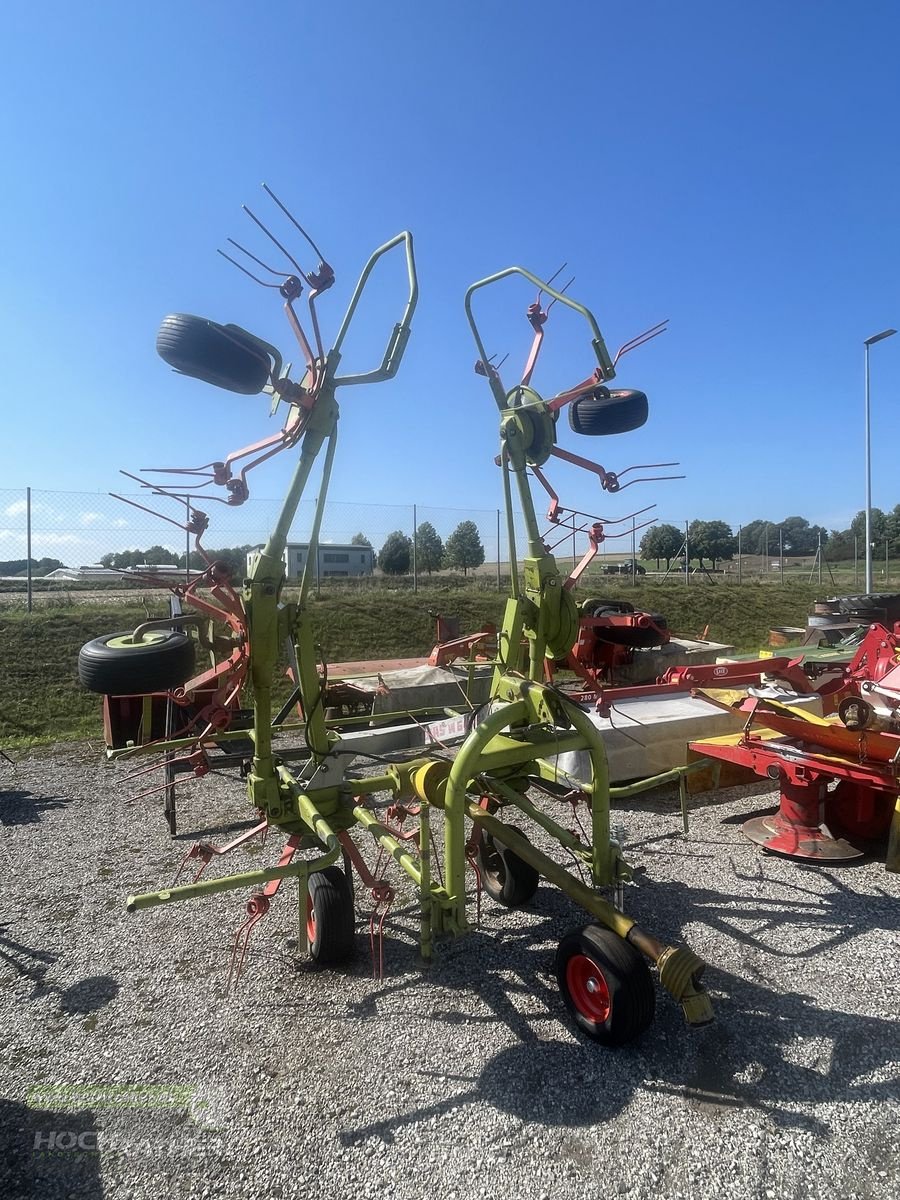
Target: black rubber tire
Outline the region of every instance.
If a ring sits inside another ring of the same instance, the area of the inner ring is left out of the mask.
[[[582,602],[581,607],[582,614],[588,616],[597,616],[609,613],[618,614],[632,614],[636,611],[633,605],[625,601],[596,598],[590,598]]]
[[[537,870],[522,859],[498,839],[483,831],[479,842],[476,862],[484,889],[490,897],[507,908],[520,907],[532,899],[539,885],[540,876]]]
[[[161,358],[176,371],[239,394],[252,395],[259,393],[269,381],[271,368],[270,356],[250,341],[246,332],[233,325],[224,326],[207,319],[189,314],[171,314],[164,319],[157,335],[156,348]]]
[[[648,401],[645,393],[634,390],[611,390],[601,387],[579,397],[570,404],[568,410],[570,426],[574,432],[591,436],[610,435],[628,432],[641,427],[648,419]]]
[[[179,631],[157,629],[148,631],[143,642],[127,644],[131,632],[104,635],[85,644],[79,652],[78,674],[81,684],[89,690],[105,695],[139,695],[172,690],[190,679],[194,671],[194,644],[189,636]]]
[[[332,965],[345,962],[355,954],[355,913],[353,892],[346,874],[339,867],[330,866],[322,870],[311,873],[308,880],[307,929],[310,957],[319,965]]]
[[[625,1045],[638,1037],[651,1025],[655,1011],[655,988],[648,965],[638,950],[611,930],[596,924],[589,924],[583,928],[571,931],[560,942],[557,950],[555,969],[562,998],[577,1027],[591,1039],[610,1047]],[[577,985],[586,966],[590,981],[597,989],[593,997]],[[603,999],[608,1003],[608,1010],[603,1014]]]

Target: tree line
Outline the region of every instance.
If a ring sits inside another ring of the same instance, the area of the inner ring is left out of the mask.
[[[805,557],[815,555],[820,547],[825,559],[833,562],[853,559],[855,554],[863,557],[865,542],[865,511],[860,509],[846,530],[828,530],[799,516],[789,516],[778,522],[757,519],[741,526],[737,534],[725,521],[692,521],[686,529],[662,522],[647,530],[640,542],[640,556],[646,560],[665,561],[667,571],[675,559],[683,559],[686,540],[689,561],[697,561],[701,567],[708,561],[714,568],[720,561],[731,561],[738,552],[749,555]],[[888,513],[876,508],[871,510],[871,533],[875,547],[886,547],[890,555],[900,554],[900,504]]]
[[[398,530],[389,534],[377,557],[378,567],[387,575],[402,575],[410,572],[415,551],[416,570],[430,574],[439,569],[461,569],[465,575],[485,562],[485,552],[476,524],[471,521],[462,521],[444,542],[430,522],[422,522],[415,531],[415,540]]]
[[[465,573],[482,565],[485,559],[485,553],[476,524],[471,521],[462,521],[444,542],[430,522],[422,522],[415,531],[416,568],[429,574],[441,569],[460,569]],[[187,553],[176,554],[166,547],[155,545],[148,548],[106,553],[100,560],[102,566],[118,570],[131,569],[141,566],[176,566],[184,570],[187,565]],[[376,556],[377,565],[382,572],[389,575],[405,575],[412,569],[413,538],[397,529],[390,533]],[[247,553],[260,548],[257,543],[209,550],[210,557],[227,562],[236,577],[242,577],[246,570]],[[206,562],[195,551],[190,553],[190,569],[205,570]],[[370,539],[361,531],[351,537],[351,544],[373,548]],[[63,565],[54,560],[55,567]]]

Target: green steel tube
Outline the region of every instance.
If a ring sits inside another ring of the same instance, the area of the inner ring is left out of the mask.
[[[622,913],[530,843],[521,832],[490,815],[478,805],[470,802],[467,806],[469,816],[486,830],[568,895],[577,903],[602,923],[625,939],[637,922]]]
[[[174,887],[156,892],[128,896],[125,909],[130,912],[138,911],[156,906],[242,888],[257,887],[274,881],[294,877],[308,871],[320,870],[334,863],[340,855],[340,847],[338,843],[338,851],[332,851],[314,860],[305,860],[267,869],[246,872]]]
[[[886,863],[886,870],[890,872],[900,872],[900,795],[898,795],[890,827]]]
[[[320,532],[337,443],[337,425],[335,424],[330,431],[313,521],[309,537],[307,558],[302,574],[297,604],[301,607],[306,600],[311,581],[317,574],[318,546]]]
[[[565,701],[565,710],[575,728],[583,737],[587,746],[591,765],[592,877],[595,886],[611,885],[617,881],[619,850],[610,843],[610,823],[609,806],[610,794],[608,765],[604,743],[598,729],[591,722],[587,715],[576,705]]]
[[[466,929],[465,898],[465,839],[464,822],[466,799],[466,789],[470,780],[478,774],[478,763],[484,749],[493,737],[514,722],[527,720],[529,713],[525,700],[504,705],[489,715],[473,729],[457,754],[447,780],[444,801],[445,875],[447,888],[453,907],[453,914],[461,929]]]
[[[430,806],[426,803],[421,803],[419,814],[420,906],[420,954],[425,962],[430,963],[432,956],[432,914],[433,904],[430,892],[431,888],[431,859]]]
[[[331,350],[327,356],[330,361],[333,355],[339,361],[340,349],[354,315],[368,278],[380,258],[402,242],[405,249],[409,289],[406,303],[401,320],[392,332],[381,366],[372,372],[334,378],[335,385],[346,386],[381,381],[391,377],[397,370],[409,333],[409,325],[418,301],[418,286],[412,235],[409,231],[404,231],[377,249],[372,255],[365,266],[358,281]]]
[[[538,288],[566,306],[582,315],[587,322],[591,331],[592,345],[605,380],[614,379],[615,371],[598,325],[592,313],[585,307],[564,294],[556,290],[525,269],[514,265],[473,284],[468,289],[465,296],[465,311],[478,350],[480,361],[487,363],[488,357],[474,318],[472,307],[472,297],[477,290],[515,274],[523,276]],[[494,391],[501,412],[505,407],[505,399],[500,388],[500,394]]]
[[[504,441],[501,448],[501,465],[504,494],[504,501],[508,542],[508,553],[510,573],[510,597],[515,600],[519,598],[519,591],[518,564],[515,525],[513,510],[507,447]]]
[[[704,759],[680,767],[676,767],[664,772],[627,785],[612,785],[609,790],[611,799],[626,799],[659,786],[667,782],[680,780],[698,769],[705,769],[711,765],[712,760]]]
[[[473,802],[468,807],[469,816],[557,886],[594,917],[654,961],[658,967],[660,983],[682,1007],[686,1020],[695,1027],[707,1024],[713,1019],[711,1002],[699,983],[704,967],[703,961],[687,947],[665,946],[643,930],[633,921],[538,850],[518,831],[497,820]]]
[[[330,408],[330,420],[324,429],[310,426],[304,438],[302,452],[276,524],[272,531],[261,555],[277,561],[283,566],[283,554],[290,528],[296,514],[297,508],[317,457],[325,440],[331,433],[337,417],[337,407],[332,397]]]
[[[420,888],[424,888],[421,860],[415,856],[392,835],[373,813],[361,806],[353,808],[353,814],[362,825],[370,832],[393,859]],[[429,872],[427,888],[430,899],[444,907],[448,907],[448,895],[445,889],[431,881]]]
[[[301,785],[284,765],[280,765],[277,770],[278,777],[290,790],[297,806],[298,815],[315,835],[325,846],[329,852],[338,855],[342,853],[342,847],[338,838],[325,816],[320,813],[310,795],[302,789]]]
[[[491,791],[508,799],[510,803],[520,809],[524,814],[550,834],[563,846],[580,855],[589,854],[591,850],[573,834],[540,810],[525,796],[498,779],[487,777]]]

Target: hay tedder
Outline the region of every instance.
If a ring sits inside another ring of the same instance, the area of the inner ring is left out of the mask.
[[[171,472],[165,482],[138,481],[151,492],[185,508],[176,526],[191,533],[208,566],[193,583],[176,586],[173,615],[86,644],[79,659],[82,682],[99,694],[163,697],[173,715],[160,736],[119,756],[153,753],[202,775],[209,767],[208,748],[249,742],[242,774],[259,821],[224,846],[196,843],[181,866],[196,868],[193,879],[127,899],[135,912],[229,890],[249,891],[245,919],[236,934],[230,977],[240,975],[250,934],[286,880],[296,880],[300,897],[299,946],[320,964],[336,964],[353,954],[355,938],[354,870],[371,894],[375,909],[370,926],[376,968],[381,961],[380,931],[395,890],[380,864],[404,871],[418,889],[421,956],[430,960],[435,935],[461,936],[471,928],[466,870],[499,903],[511,908],[531,901],[543,876],[588,912],[591,922],[563,936],[556,953],[556,972],[564,1003],[580,1030],[603,1044],[618,1045],[634,1039],[651,1023],[655,1006],[653,968],[692,1026],[712,1020],[711,1004],[700,983],[704,962],[688,947],[664,945],[598,890],[619,888],[631,876],[618,841],[610,835],[610,789],[603,741],[582,707],[547,681],[547,660],[566,658],[576,640],[579,614],[570,588],[539,530],[529,485],[533,476],[552,493],[552,524],[560,523],[560,509],[541,469],[553,455],[589,468],[609,494],[625,486],[619,476],[557,447],[557,416],[567,406],[573,431],[599,434],[628,431],[647,419],[644,393],[608,389],[616,371],[594,317],[587,309],[519,267],[471,285],[464,303],[478,351],[477,372],[486,377],[500,414],[500,453],[510,548],[511,591],[497,638],[490,702],[471,718],[469,733],[455,752],[438,745],[422,753],[366,754],[365,736],[372,722],[365,716],[335,721],[326,713],[327,671],[312,629],[308,602],[312,569],[307,565],[295,600],[284,596],[286,539],[315,462],[324,454],[307,563],[314,562],[337,439],[339,390],[389,380],[402,364],[418,293],[412,236],[403,232],[371,255],[329,350],[323,340],[316,306],[335,274],[288,210],[271,198],[322,260],[307,274],[261,221],[249,215],[288,260],[284,271],[231,243],[260,273],[226,255],[257,282],[277,290],[306,365],[298,381],[291,380],[277,349],[241,328],[186,315],[166,317],[156,343],[162,358],[180,372],[241,394],[268,392],[287,414],[280,432],[221,460]],[[248,498],[248,471],[274,455],[294,450],[298,462],[276,525],[240,583],[201,546],[209,518],[198,506],[203,495],[234,505]],[[535,337],[522,379],[508,391],[487,356],[471,305],[477,291],[514,274],[538,287],[538,300],[527,311]],[[409,289],[379,366],[362,374],[340,374],[342,344],[372,270],[391,251],[405,255]],[[546,402],[530,385],[548,313],[540,306],[544,293],[586,321],[595,365],[588,377]],[[204,878],[207,866],[267,832],[284,838],[277,863],[260,869]],[[294,679],[299,722],[276,710],[273,689],[285,645]],[[577,782],[557,768],[557,755],[587,750],[590,777]],[[513,485],[525,523],[527,547],[517,562]],[[252,713],[239,707],[244,685],[252,687]],[[309,318],[302,324],[297,308],[305,290]],[[602,523],[587,517],[594,542],[602,535]],[[292,730],[300,749],[281,745]],[[198,650],[208,665],[195,667]],[[566,813],[580,832],[565,827]]]

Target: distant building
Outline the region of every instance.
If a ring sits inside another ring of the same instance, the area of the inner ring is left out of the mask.
[[[371,576],[374,570],[375,556],[372,547],[348,544],[320,543],[318,547],[318,578]],[[284,555],[286,578],[290,580],[299,579],[303,574],[309,555],[309,543],[287,543]],[[247,557],[248,573],[256,552],[250,552]]]

